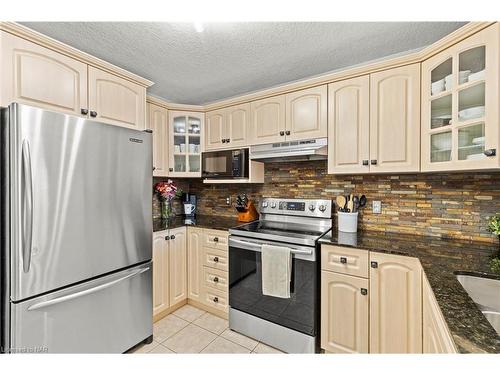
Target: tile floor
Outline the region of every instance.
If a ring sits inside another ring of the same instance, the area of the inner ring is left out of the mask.
[[[185,305],[154,324],[153,333],[154,339],[153,343],[135,348],[131,353],[148,353],[155,354],[178,353],[240,353],[275,354],[283,352],[233,331],[228,328],[228,321],[190,305]]]

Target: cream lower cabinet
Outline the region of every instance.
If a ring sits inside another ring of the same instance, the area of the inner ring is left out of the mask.
[[[187,299],[187,248],[186,250],[187,240],[186,227],[180,227],[175,229],[169,230],[169,267],[170,273],[169,277],[170,305],[174,305]]]
[[[153,315],[155,316],[170,308],[169,287],[169,275],[170,271],[168,240],[167,242],[168,231],[162,231],[153,233],[153,248],[152,252],[153,264]]]
[[[88,109],[87,100],[87,64],[78,61],[59,53],[5,32],[0,31],[0,72],[1,76],[0,83],[0,106],[7,106],[13,102],[17,102],[56,111],[79,116]]]
[[[203,246],[203,229],[192,227],[187,227],[187,251],[188,273],[188,299],[200,302],[202,297],[202,293],[201,289],[203,280],[202,254]]]
[[[409,257],[370,252],[370,353],[422,353],[422,270],[418,259]]]
[[[368,353],[369,345],[369,309],[368,280],[363,278],[327,271],[321,271],[321,346],[325,351],[333,353]]]
[[[163,177],[168,176],[168,134],[167,113],[167,109],[151,103],[147,103],[147,128],[153,130],[153,176]]]
[[[457,350],[440,309],[426,277],[424,275],[423,280],[423,354],[448,354],[457,353]]]

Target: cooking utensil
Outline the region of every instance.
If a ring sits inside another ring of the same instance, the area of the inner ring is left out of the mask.
[[[336,201],[337,204],[339,208],[339,210],[343,212],[343,211],[345,208],[347,202],[345,197],[343,196],[337,196]]]
[[[354,196],[352,200],[353,204],[353,212],[357,212],[359,205],[359,198],[358,196]]]
[[[350,194],[349,197],[349,199],[347,203],[347,207],[350,213],[351,212],[355,212],[353,211],[354,209],[353,194]]]
[[[361,195],[360,199],[359,200],[359,207],[362,207],[366,206],[367,200],[366,196],[365,195]]]

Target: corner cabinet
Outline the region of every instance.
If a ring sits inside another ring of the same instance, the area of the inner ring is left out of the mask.
[[[499,41],[500,25],[496,23],[456,44],[422,63],[422,171],[443,171],[489,169],[500,167],[499,144],[500,140],[499,109],[498,101],[499,95]]]
[[[153,248],[152,252],[153,268],[153,316],[160,314],[170,307],[169,288],[169,263],[169,253],[167,237],[168,237],[168,231],[162,231],[153,233]]]
[[[169,111],[169,131],[168,129],[169,137],[168,149],[169,159],[168,176],[173,177],[201,177],[201,155],[203,143],[203,139],[202,130],[204,126],[204,114],[197,112]]]
[[[147,128],[153,130],[153,176],[164,177],[168,176],[168,124],[167,119],[168,113],[167,109],[151,103],[147,103]]]
[[[247,136],[250,123],[250,103],[228,107],[223,109],[209,112],[206,114],[205,131],[205,150],[213,150],[238,148],[247,146],[248,142]]]
[[[411,172],[420,172],[420,63],[381,71],[370,75],[370,172],[374,173]]]

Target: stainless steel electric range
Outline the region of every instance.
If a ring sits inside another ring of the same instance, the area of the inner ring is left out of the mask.
[[[264,198],[260,204],[260,220],[229,229],[229,327],[233,330],[289,353],[313,353],[319,351],[320,291],[320,259],[318,239],[332,228],[332,202],[327,200],[289,199]],[[291,248],[292,258],[292,275],[290,287],[290,298],[281,298],[264,295],[262,291],[262,276],[261,247],[264,243]]]

